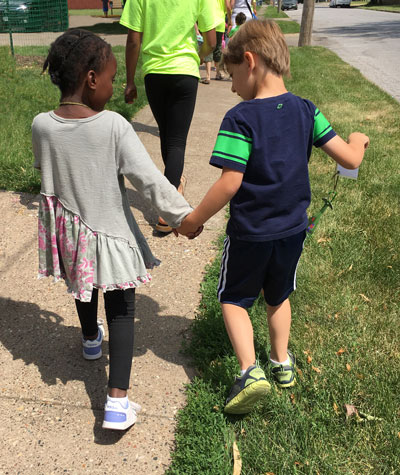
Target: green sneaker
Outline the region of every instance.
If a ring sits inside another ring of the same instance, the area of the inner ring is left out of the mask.
[[[224,408],[225,412],[232,414],[244,414],[250,412],[256,402],[264,396],[270,389],[270,385],[266,379],[264,371],[258,365],[251,365],[242,377],[237,377],[228,397]]]
[[[296,364],[295,356],[288,350],[288,356],[290,361],[289,365],[285,365],[277,364],[270,362],[271,368],[271,373],[278,387],[283,388],[292,387],[295,383],[295,362]]]

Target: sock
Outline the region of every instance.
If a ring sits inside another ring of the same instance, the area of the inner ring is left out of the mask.
[[[245,369],[240,371],[240,376],[243,376],[247,370],[248,369]]]
[[[122,398],[118,398],[110,397],[108,394],[107,397],[107,402],[117,402],[121,404],[122,406],[122,407],[126,409],[129,403],[128,398],[127,396],[126,396]]]
[[[277,365],[281,365],[285,366],[286,365],[290,365],[290,360],[289,355],[286,360],[282,362],[280,362],[276,361],[271,358],[269,358],[271,363]]]

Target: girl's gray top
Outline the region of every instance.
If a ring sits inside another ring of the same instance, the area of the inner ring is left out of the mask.
[[[89,118],[77,119],[62,119],[52,111],[35,116],[32,126],[32,137],[35,160],[34,167],[41,169],[41,183],[42,205],[39,214],[39,230],[41,225],[44,243],[40,241],[41,237],[39,231],[39,274],[65,279],[70,291],[86,302],[93,286],[107,290],[135,286],[149,277],[145,269],[160,263],[152,254],[131,212],[127,197],[124,181],[124,175],[145,199],[170,226],[178,227],[185,216],[193,209],[156,167],[129,122],[120,115],[110,111],[103,111]],[[83,282],[74,285],[74,269],[69,272],[66,268],[57,269],[51,254],[51,237],[59,239],[60,230],[58,222],[62,219],[71,226],[79,225],[81,230],[71,230],[68,238],[77,240],[80,232],[90,232],[93,237],[93,284],[81,292],[78,288]],[[61,211],[49,210],[49,199],[56,200]]]

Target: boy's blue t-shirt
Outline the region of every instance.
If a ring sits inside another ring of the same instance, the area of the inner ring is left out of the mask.
[[[230,217],[227,227],[227,234],[238,239],[254,241],[266,241],[284,238],[305,230],[309,222],[306,211],[310,203],[311,197],[308,170],[308,163],[313,146],[320,147],[333,138],[336,134],[327,120],[311,101],[303,99],[288,92],[282,95],[270,98],[245,101],[232,108],[223,119],[212,155],[209,163],[220,168],[225,167],[243,172],[243,183],[230,203]]]

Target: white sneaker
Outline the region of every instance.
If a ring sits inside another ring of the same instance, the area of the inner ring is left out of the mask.
[[[103,320],[97,320],[98,328],[98,337],[94,340],[90,340],[82,338],[83,355],[84,359],[88,360],[92,360],[99,359],[102,355],[102,342],[104,338],[105,330],[104,332]]]
[[[103,423],[102,427],[105,429],[126,430],[135,423],[137,419],[137,415],[141,410],[141,406],[134,402],[130,401],[126,398],[111,398],[107,395],[107,401],[105,405],[105,410]]]

